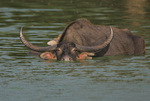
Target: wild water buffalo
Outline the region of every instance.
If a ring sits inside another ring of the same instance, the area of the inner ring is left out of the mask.
[[[121,55],[139,55],[145,53],[145,43],[143,39],[139,36],[134,35],[127,29],[122,29],[106,26],[99,25],[95,25],[91,24],[88,20],[84,19],[78,19],[67,26],[62,34],[60,34],[58,38],[51,41],[47,43],[52,46],[42,47],[36,46],[28,42],[23,35],[21,27],[20,36],[21,40],[26,46],[32,50],[40,53],[40,57],[44,59],[56,59],[62,61],[74,61],[78,59],[88,59],[94,57],[108,56]]]

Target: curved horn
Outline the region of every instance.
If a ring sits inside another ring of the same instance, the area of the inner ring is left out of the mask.
[[[110,44],[111,40],[112,42],[113,36],[113,31],[111,25],[110,27],[111,33],[107,40],[102,44],[101,45],[91,46],[86,46],[76,45],[77,49],[81,51],[83,51],[86,52],[84,51],[89,52],[98,51],[104,48],[109,44]]]
[[[51,51],[56,49],[56,45],[52,46],[42,47],[36,46],[28,42],[23,35],[23,30],[22,32],[23,27],[21,27],[20,34],[20,38],[24,45],[31,49],[32,50],[40,52]]]

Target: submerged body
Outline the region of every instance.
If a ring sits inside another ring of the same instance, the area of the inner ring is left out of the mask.
[[[107,26],[95,25],[91,24],[88,20],[84,19],[80,19],[71,23],[67,26],[62,34],[56,39],[52,40],[48,42],[49,43],[47,44],[52,46],[45,47],[41,47],[35,46],[31,44],[24,38],[22,38],[23,34],[19,34],[21,35],[21,39],[24,44],[31,49],[35,51],[41,52],[41,53],[40,57],[44,59],[55,59],[63,61],[74,61],[77,59],[88,59],[92,57],[110,56],[119,55],[139,55],[144,53],[145,51],[145,43],[143,39],[139,36],[137,36],[133,35],[130,31],[126,29],[112,28]]]

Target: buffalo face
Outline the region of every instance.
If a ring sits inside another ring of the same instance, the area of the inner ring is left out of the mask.
[[[86,59],[92,59],[92,55],[93,56],[96,54],[89,52],[83,52],[79,51],[74,43],[70,42],[64,42],[66,43],[61,43],[57,45],[56,49],[52,51],[46,52],[41,53],[40,56],[41,58],[47,60],[56,59],[60,61],[76,61],[77,59],[79,60],[83,59],[81,60]]]
[[[57,59],[57,60],[64,61],[75,61],[77,56],[78,56],[79,52],[78,52],[74,43],[66,42],[68,43],[62,43],[58,44],[55,52]]]
[[[78,49],[74,43],[70,42],[64,42],[66,43],[61,43],[57,45],[56,49],[52,51],[41,53],[40,57],[43,59],[49,60],[54,59],[56,59],[60,61],[73,61],[87,59],[92,59],[92,56],[96,55],[95,54],[91,52],[82,52],[79,50]]]

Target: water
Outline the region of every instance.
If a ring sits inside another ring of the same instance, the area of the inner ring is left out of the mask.
[[[146,0],[133,0],[127,1],[123,0],[117,1],[119,0],[75,0],[77,1],[69,0],[7,0],[0,0],[0,56],[1,54],[0,63],[0,97],[1,101],[142,101],[149,101],[150,97],[150,43],[150,5],[150,1]],[[86,60],[69,63],[60,62],[56,61],[47,61],[43,60],[36,56],[31,56],[27,55],[29,50],[22,44],[19,38],[19,31],[22,25],[23,26],[25,35],[30,42],[40,46],[46,46],[46,42],[51,39],[58,36],[63,30],[68,23],[79,18],[86,18],[95,24],[110,25],[114,27],[127,28],[133,32],[133,34],[142,36],[145,40],[146,44],[146,54],[139,56],[113,56],[96,58],[92,60]]]

